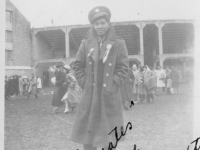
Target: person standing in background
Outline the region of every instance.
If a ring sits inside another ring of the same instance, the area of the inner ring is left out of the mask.
[[[143,103],[145,101],[146,87],[145,89],[144,78],[144,68],[145,67],[141,66],[137,69],[139,69],[139,71],[136,76],[136,80],[137,90],[138,94],[137,92],[139,99],[140,103]]]
[[[14,74],[13,79],[13,92],[15,96],[18,96],[19,94],[19,80],[16,74],[15,76]]]
[[[161,66],[158,67],[157,76],[157,93],[160,94],[164,94],[165,92],[165,80],[166,76],[165,72],[162,68]]]
[[[19,78],[19,94],[22,95],[23,95],[23,88],[24,84],[22,75],[20,75]]]
[[[35,95],[35,98],[38,99],[37,90],[37,79],[34,74],[35,73],[31,73],[31,78],[29,84],[30,82],[28,91],[27,100],[31,99],[30,98],[30,95]]]
[[[134,77],[134,81],[132,82],[133,84],[133,90],[134,102],[136,103],[137,102],[139,98],[138,97],[138,91],[136,81],[136,77],[139,71],[138,72],[136,64],[133,64],[132,69]]]
[[[23,90],[23,95],[27,96],[29,87],[29,81],[27,77],[23,77],[23,83],[24,81]]]
[[[66,71],[66,81],[64,82],[67,82],[69,86],[68,85],[68,89],[65,95],[63,96],[62,101],[66,102],[65,103],[65,108],[64,113],[73,112],[74,109],[78,104],[80,100],[82,94],[82,90],[79,86],[75,77],[74,76],[73,71],[72,71],[70,66],[69,65],[65,65],[64,68]]]
[[[57,111],[60,107],[65,105],[65,104],[62,100],[63,96],[64,96],[68,89],[68,82],[66,82],[66,69],[63,68],[63,66],[56,66],[55,71],[55,78],[54,76],[51,80],[52,82],[55,86],[55,88],[52,102],[52,106],[54,106],[54,108],[52,112],[53,113],[57,113]]]
[[[41,79],[40,77],[37,77],[37,93],[40,93],[42,88],[42,84]]]
[[[170,71],[169,67],[166,67],[165,74],[166,72],[165,86],[165,94],[170,94],[171,93],[170,90],[172,85],[172,81],[170,75],[171,73],[171,69]]]
[[[146,65],[144,67],[144,82],[146,90],[146,99],[147,103],[152,103],[154,102],[154,98],[156,83],[156,77],[153,72],[154,71],[151,71],[149,67]]]
[[[170,74],[172,81],[172,88],[171,93],[174,94],[176,92],[177,93],[181,92],[179,90],[179,78],[180,78],[178,70],[173,66],[171,68],[171,74]]]
[[[10,76],[9,79],[8,85],[9,95],[11,96],[15,96],[14,93],[15,89],[14,91],[15,86],[14,85],[14,81],[13,76]]]

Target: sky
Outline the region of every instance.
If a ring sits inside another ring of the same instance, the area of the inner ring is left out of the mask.
[[[198,4],[198,0],[10,0],[21,12],[31,23],[31,27],[38,28],[38,27],[53,26],[71,25],[84,24],[89,24],[88,18],[88,14],[90,10],[94,7],[99,6],[105,6],[110,9],[112,14],[111,18],[111,22],[129,21],[146,20],[153,20],[188,19],[195,19],[197,14],[196,13],[197,8]],[[53,18],[53,24],[50,22]]]

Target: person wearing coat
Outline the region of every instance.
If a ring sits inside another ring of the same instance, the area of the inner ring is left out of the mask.
[[[120,91],[120,86],[122,86],[128,74],[128,55],[126,46],[125,41],[118,37],[116,37],[116,33],[114,29],[110,24],[110,18],[111,14],[109,9],[103,6],[99,6],[101,7],[96,7],[90,11],[89,15],[89,19],[92,26],[88,31],[85,39],[83,39],[76,56],[73,66],[75,76],[83,90],[82,96],[79,104],[70,139],[71,140],[77,143],[83,144],[84,150],[97,150],[97,146],[106,149],[108,149],[109,142],[112,142],[114,146],[116,142],[115,132],[109,133],[115,128],[117,128],[116,131],[121,136],[121,128],[124,127],[124,122],[122,110],[122,105]]]
[[[13,77],[14,76],[10,76],[9,78],[8,85],[8,92],[10,96],[16,96],[14,95],[15,89],[14,90],[15,87],[15,83]]]
[[[28,90],[27,99],[28,101],[30,99],[30,95],[35,95],[35,98],[38,99],[37,90],[37,79],[34,74],[35,73],[31,73],[31,78],[29,82],[29,86]]]
[[[22,75],[20,75],[19,80],[19,91],[20,95],[23,95],[23,86],[24,84]]]
[[[134,101],[133,89],[133,85],[134,79],[135,79],[131,68],[129,68],[128,76],[126,78],[124,82],[124,85],[120,87],[121,95],[122,103],[125,110],[129,110],[128,109],[131,105],[131,101]]]
[[[62,100],[63,96],[64,96],[68,89],[68,82],[64,82],[66,81],[66,70],[62,67],[64,66],[57,66],[55,70],[55,83],[54,81],[55,86],[53,98],[52,102],[52,106],[54,106],[53,113],[57,113],[57,111],[60,107],[65,105],[65,104]]]
[[[146,99],[147,103],[154,102],[154,98],[156,83],[156,77],[152,71],[151,71],[147,65],[145,65],[144,68],[144,82],[146,90]]]
[[[13,81],[14,91],[13,91],[15,96],[18,96],[19,94],[19,80],[18,75],[14,75],[13,77]]]
[[[143,103],[145,100],[146,88],[144,82],[144,74],[143,70],[144,72],[144,67],[142,66],[140,66],[138,71],[139,71],[136,76],[136,80],[134,81],[137,83],[135,83],[137,87],[137,92],[139,99],[140,103]]]
[[[171,70],[170,76],[172,80],[172,84],[171,93],[174,94],[176,90],[177,93],[180,93],[179,88],[179,81],[180,75],[177,69],[173,66],[172,65]]]
[[[23,80],[24,83],[23,88],[23,95],[27,95],[28,94],[29,84],[29,79],[26,77],[24,77]]]
[[[74,76],[73,71],[72,71],[70,66],[69,65],[65,65],[64,67],[66,70],[66,81],[64,82],[68,82],[68,85],[69,83],[68,89],[65,95],[63,96],[62,101],[64,101],[66,105],[65,108],[64,113],[73,112],[74,109],[78,104],[80,100],[82,94],[82,90],[78,84],[76,78]]]
[[[41,78],[39,77],[37,77],[37,93],[40,93],[42,89],[42,85]]]
[[[138,99],[138,94],[136,81],[136,77],[139,71],[137,69],[137,65],[135,64],[133,64],[132,69],[133,74],[134,78],[134,81],[132,82],[133,84],[133,91],[134,101],[137,102],[139,98]]]
[[[157,76],[157,92],[161,92],[161,94],[164,94],[165,92],[165,80],[166,76],[165,72],[162,68],[161,66],[158,67]]]

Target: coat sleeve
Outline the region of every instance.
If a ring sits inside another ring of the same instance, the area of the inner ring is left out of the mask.
[[[83,85],[85,80],[85,76],[86,62],[86,55],[85,48],[84,44],[85,40],[82,40],[82,42],[77,53],[73,66],[73,69],[76,80],[77,78],[78,84],[81,85],[79,86],[83,88]]]
[[[114,73],[114,81],[118,86],[122,86],[124,83],[126,76],[127,78],[128,72],[128,67],[129,69],[128,65],[129,67],[128,62],[129,64],[128,59],[128,54],[126,46],[124,41],[120,41],[122,42],[119,44],[118,54],[116,63]]]

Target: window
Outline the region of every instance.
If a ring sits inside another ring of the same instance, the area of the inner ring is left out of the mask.
[[[12,61],[13,57],[13,51],[7,50],[5,52],[5,60],[8,61]]]
[[[10,11],[6,11],[6,20],[12,22],[12,12]]]
[[[6,31],[5,36],[6,42],[12,42],[13,40],[13,36],[12,31]]]

